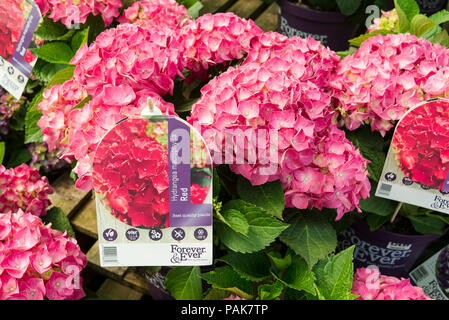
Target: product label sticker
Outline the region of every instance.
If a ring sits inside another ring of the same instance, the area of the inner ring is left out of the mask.
[[[449,214],[449,100],[440,98],[422,103],[407,112],[397,125],[378,186],[376,192],[376,196],[398,201],[444,213]]]
[[[12,94],[16,99],[20,99],[30,76],[37,59],[29,49],[32,44],[33,35],[36,30],[42,18],[38,6],[31,0],[10,0],[10,1],[0,1],[0,86]]]
[[[415,284],[423,289],[425,294],[431,298],[437,300],[449,300],[449,246],[447,246],[433,256],[415,269],[410,272],[410,276]]]
[[[127,117],[107,133],[97,147],[93,161],[93,181],[96,198],[97,217],[100,242],[101,266],[165,266],[188,265],[212,265],[212,177],[213,173],[210,154],[203,139],[196,130],[180,118],[172,116],[153,116]]]

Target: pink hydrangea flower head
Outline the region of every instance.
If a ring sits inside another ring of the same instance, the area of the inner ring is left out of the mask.
[[[48,17],[55,21],[60,21],[69,28],[74,24],[85,23],[89,15],[101,15],[104,21],[106,27],[112,23],[113,19],[119,16],[119,10],[123,5],[120,0],[70,0],[66,1],[56,0],[37,0],[36,3],[44,16],[50,13]]]
[[[0,300],[31,300],[56,299],[61,300],[78,299],[84,296],[81,284],[80,272],[87,265],[87,260],[77,244],[75,239],[69,238],[68,234],[52,229],[50,225],[44,225],[40,219],[30,213],[26,213],[19,209],[17,212],[0,214],[0,230],[3,230],[0,240]]]
[[[63,152],[66,150],[68,143],[68,127],[71,120],[68,113],[86,98],[88,94],[84,87],[77,82],[72,80],[70,80],[61,85],[55,85],[44,91],[42,102],[38,105],[38,109],[42,111],[42,116],[37,124],[42,130],[44,137],[44,141],[47,143],[49,151]]]
[[[220,13],[216,14],[206,14],[187,24],[182,28],[180,38],[185,48],[184,57],[187,68],[195,74],[200,75],[211,66],[231,61],[237,59],[241,59],[250,51],[252,41],[263,33],[261,29],[251,20],[247,20],[239,17],[231,13]]]
[[[269,59],[276,57],[284,62],[285,66],[291,64],[290,73],[304,81],[311,81],[320,87],[329,90],[329,81],[331,74],[335,72],[340,59],[335,52],[324,46],[314,39],[310,37],[306,39],[299,37],[294,37],[288,38],[276,32],[267,32],[262,35],[256,40],[253,41],[252,49],[250,51],[247,58],[244,63],[250,63],[254,62],[263,63]]]
[[[38,170],[32,168],[26,164],[23,164],[15,168],[7,169],[0,165],[0,188],[2,192],[0,196],[0,212],[16,211],[20,209],[37,216],[42,216],[46,214],[47,207],[51,204],[48,195],[53,193],[53,189],[50,185],[46,177],[41,177]]]
[[[176,37],[176,33],[168,28],[155,26],[148,30],[133,24],[122,24],[115,28],[106,30],[98,36],[94,43],[89,46],[85,45],[78,51],[72,62],[76,67],[74,74],[75,80],[85,85],[88,93],[95,97],[102,94],[111,104],[113,99],[122,98],[125,89],[130,88],[136,92],[144,90],[151,91],[162,96],[168,93],[173,93],[174,84],[173,79],[177,76],[182,76],[184,66],[182,59],[182,48]],[[120,104],[127,104],[132,102],[127,99],[133,96],[129,94]],[[115,88],[124,88],[119,91]],[[117,92],[118,96],[114,96]]]
[[[359,207],[359,199],[368,197],[370,188],[366,166],[367,162],[345,137],[344,132],[339,130],[333,122],[334,113],[331,107],[331,99],[328,80],[330,72],[335,69],[338,58],[324,50],[317,49],[321,44],[305,40],[293,39],[286,48],[271,49],[267,55],[249,55],[249,61],[236,68],[230,68],[203,87],[201,99],[193,106],[191,116],[188,121],[200,130],[212,153],[215,164],[228,163],[232,171],[245,177],[254,185],[258,185],[280,179],[284,187],[287,206],[303,209],[328,207],[337,209],[339,219],[346,213]],[[326,70],[319,70],[319,61],[327,61]],[[274,131],[276,136],[267,135]],[[269,47],[270,39],[264,45]]]
[[[350,130],[354,130],[364,123],[369,123],[372,129],[378,131],[383,135],[393,127],[395,121],[399,120],[409,109],[424,100],[436,97],[444,97],[449,96],[449,50],[438,44],[433,44],[427,40],[408,34],[390,34],[386,36],[379,35],[365,41],[353,56],[349,56],[342,60],[337,70],[334,74],[331,84],[335,91],[336,109],[341,113],[340,124],[345,126]]]
[[[354,278],[352,290],[352,294],[359,296],[356,300],[432,300],[426,295],[425,295],[422,288],[411,285],[410,280],[402,278],[400,279],[389,276],[381,275],[377,268],[359,268],[354,275]]]
[[[118,20],[121,23],[135,23],[139,25],[143,28],[150,28],[154,26],[161,26],[173,29],[177,29],[190,20],[188,13],[185,7],[179,4],[174,0],[143,0],[145,1],[134,2],[130,7],[125,10],[123,14]]]
[[[323,207],[337,209],[337,220],[341,219],[345,213],[352,211],[356,208],[360,213],[359,200],[368,198],[371,187],[369,181],[366,167],[368,162],[361,155],[351,142],[346,139],[344,132],[338,129],[333,123],[329,128],[317,133],[312,145],[307,149],[298,151],[294,147],[286,153],[283,159],[281,180],[286,190],[286,207],[296,207],[300,209],[323,208]]]
[[[386,11],[382,11],[382,16],[379,18],[375,18],[372,25],[368,28],[368,32],[376,31],[377,30],[387,30],[394,33],[399,32],[399,20],[398,15],[396,9],[392,9],[394,10]]]

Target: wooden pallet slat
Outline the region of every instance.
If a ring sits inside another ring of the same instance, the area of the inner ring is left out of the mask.
[[[215,13],[223,9],[224,8],[231,6],[234,1],[235,3],[235,0],[201,0],[202,4],[203,2],[203,7],[200,12],[201,16],[202,14],[211,13]]]
[[[143,276],[134,269],[136,268],[129,268],[124,278],[124,282],[128,285],[129,285],[136,290],[143,292],[148,294],[148,286],[145,277]]]
[[[96,212],[96,208],[95,199],[91,198],[73,217],[71,220],[71,223],[74,229],[95,239],[99,238],[98,237],[98,233]]]
[[[139,292],[116,281],[107,278],[97,292],[97,295],[102,298],[105,298],[111,300],[139,300],[143,297],[143,293]]]
[[[241,17],[244,18],[248,19],[249,18],[262,7],[266,4],[261,0],[238,0],[228,11],[232,12]]]
[[[275,30],[277,29],[279,12],[279,7],[277,3],[272,3],[255,21],[256,25],[257,25],[265,32]]]
[[[90,192],[83,191],[76,188],[73,181],[68,174],[64,174],[53,182],[54,193],[48,196],[53,206],[61,208],[65,214],[70,218],[76,211],[88,198]]]

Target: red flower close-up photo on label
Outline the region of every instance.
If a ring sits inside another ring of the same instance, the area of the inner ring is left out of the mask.
[[[408,113],[401,121],[398,126],[393,139],[393,150],[400,169],[408,178],[427,187],[441,189],[443,186],[449,171],[449,101],[440,99],[420,105]]]

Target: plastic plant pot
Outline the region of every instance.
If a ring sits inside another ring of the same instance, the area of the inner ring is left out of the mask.
[[[365,268],[371,266],[377,266],[382,274],[399,277],[406,277],[407,275],[429,244],[442,236],[433,234],[421,235],[403,235],[379,229],[375,231],[371,231],[367,223],[363,220],[357,220],[351,227],[338,236],[338,249],[342,250],[353,245],[357,246],[354,252],[354,268]]]
[[[309,9],[290,2],[286,0],[276,0],[280,7],[280,12],[278,22],[278,32],[287,36],[300,36],[304,38],[311,37],[319,41],[324,45],[329,46],[332,50],[339,51],[347,50],[349,46],[348,40],[354,37],[359,26],[356,24],[352,24],[347,21],[347,17],[338,12],[327,12]]]
[[[447,2],[447,0],[416,0],[420,8],[421,13],[423,13],[429,16],[433,14],[446,8]]]

